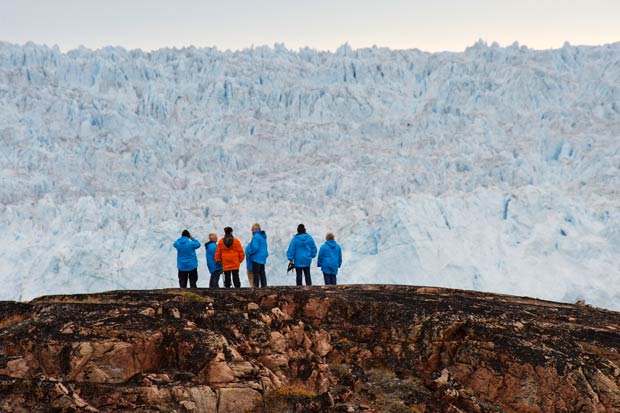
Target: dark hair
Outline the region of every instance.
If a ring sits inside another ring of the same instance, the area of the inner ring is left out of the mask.
[[[187,229],[183,230],[183,231],[181,235],[186,237],[190,237],[190,232]]]
[[[299,234],[306,233],[306,230],[304,224],[299,224],[297,228],[298,235]]]
[[[229,227],[225,227],[224,230],[225,234],[232,234],[233,230],[233,228]]]

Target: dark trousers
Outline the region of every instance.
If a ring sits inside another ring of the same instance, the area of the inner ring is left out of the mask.
[[[252,262],[253,274],[253,287],[266,287],[267,285],[266,275],[265,268],[265,264],[255,263],[257,262]]]
[[[312,281],[310,271],[310,267],[306,267],[298,268],[300,267],[295,267],[296,275],[296,282],[297,286],[301,286],[302,284],[302,271],[304,276],[306,285],[311,286],[312,285]]]
[[[232,276],[232,281],[237,289],[241,287],[239,276],[239,270],[237,269],[235,270],[225,270],[224,273],[225,277],[224,280],[224,284],[225,288],[231,288],[231,274]]]
[[[324,281],[325,285],[337,285],[336,279],[336,275],[334,274],[328,274],[324,272],[323,273],[324,277]]]
[[[178,272],[179,284],[180,288],[187,288],[188,278],[190,283],[190,288],[197,288],[197,281],[198,277],[197,268],[189,271],[183,271],[179,270]]]
[[[218,289],[219,287],[219,280],[222,273],[222,269],[218,269],[211,273],[209,284],[209,288],[212,289]]]

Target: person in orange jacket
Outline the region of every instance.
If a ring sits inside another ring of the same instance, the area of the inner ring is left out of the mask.
[[[245,258],[245,254],[241,242],[232,235],[233,231],[231,227],[224,228],[225,235],[218,243],[215,255],[215,260],[222,265],[225,277],[224,284],[225,288],[231,288],[231,277],[235,287],[240,289],[239,269],[241,264]]]

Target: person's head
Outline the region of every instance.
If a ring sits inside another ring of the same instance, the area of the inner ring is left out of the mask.
[[[215,233],[210,233],[209,236],[209,241],[216,242],[217,240],[217,234]]]
[[[328,241],[335,240],[335,237],[333,233],[332,232],[328,232],[326,235],[326,240]]]
[[[183,231],[181,235],[184,237],[192,238],[191,237],[191,236],[190,232],[187,229],[183,230]]]
[[[260,224],[256,223],[252,225],[252,232],[254,232],[261,231],[261,227]]]
[[[224,230],[225,234],[228,235],[232,235],[233,231],[233,228],[229,227],[225,227]]]
[[[297,228],[298,235],[299,234],[306,233],[306,229],[304,225],[305,224],[299,224]]]

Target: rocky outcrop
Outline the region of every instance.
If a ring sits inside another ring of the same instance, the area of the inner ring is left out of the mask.
[[[0,411],[8,413],[35,412],[362,412],[620,412],[620,314],[581,305],[569,305],[515,297],[444,289],[394,286],[343,286],[302,288],[275,287],[257,290],[190,290],[124,291],[86,295],[42,297],[29,303],[0,302]]]

